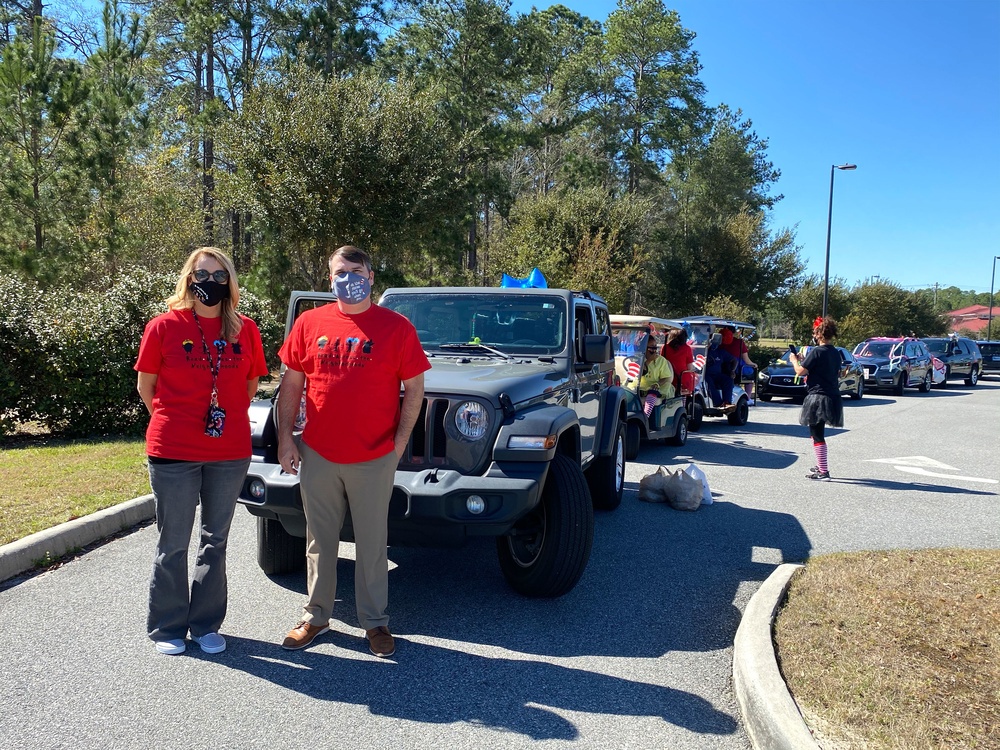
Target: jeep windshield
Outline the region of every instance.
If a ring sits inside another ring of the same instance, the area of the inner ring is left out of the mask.
[[[507,290],[484,290],[475,294],[423,293],[389,294],[380,301],[381,305],[406,316],[413,323],[424,350],[456,355],[477,355],[516,354],[536,356],[549,356],[561,353],[566,347],[566,303],[559,296],[527,295],[519,296]]]

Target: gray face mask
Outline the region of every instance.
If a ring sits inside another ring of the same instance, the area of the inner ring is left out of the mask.
[[[339,300],[347,304],[359,304],[369,297],[371,293],[371,287],[367,277],[351,272],[345,271],[332,279],[332,289]]]

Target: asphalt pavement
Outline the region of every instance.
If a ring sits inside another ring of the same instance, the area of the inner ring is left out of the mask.
[[[1000,382],[992,378],[973,390],[956,383],[924,395],[911,390],[901,397],[870,395],[845,407],[845,429],[829,431],[831,484],[803,479],[813,461],[807,430],[797,424],[798,406],[778,400],[752,409],[750,424],[738,429],[713,419],[681,449],[648,444],[628,467],[626,499],[617,511],[598,514],[592,559],[578,587],[559,600],[528,600],[509,591],[500,574],[492,541],[482,539],[457,550],[390,549],[390,626],[397,637],[396,657],[382,661],[368,654],[354,615],[352,546],[343,545],[340,569],[341,596],[333,631],[302,652],[284,652],[277,644],[297,619],[304,596],[304,576],[265,577],[256,565],[254,520],[240,507],[229,539],[230,605],[224,629],[230,648],[217,656],[203,655],[193,643],[181,657],[157,655],[144,633],[145,597],[156,529],[148,525],[93,548],[55,568],[0,584],[0,748],[280,748],[291,747],[466,748],[751,748],[732,677],[736,631],[752,597],[783,563],[803,562],[810,555],[846,550],[939,547],[1000,548],[999,467]],[[638,480],[661,464],[681,468],[693,460],[706,471],[716,502],[690,514],[637,501]]]

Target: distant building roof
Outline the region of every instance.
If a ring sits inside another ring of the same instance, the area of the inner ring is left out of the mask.
[[[957,333],[962,330],[975,333],[986,332],[989,321],[988,317],[978,318],[971,318],[955,320],[953,318],[950,328],[950,332]],[[999,310],[995,307],[992,328],[992,332],[996,333],[1000,328],[1000,318],[997,314]]]
[[[949,317],[953,318],[968,317],[988,317],[989,309],[989,305],[973,305],[968,307],[963,308],[945,313]],[[997,307],[995,304],[994,309],[994,314],[996,314]]]

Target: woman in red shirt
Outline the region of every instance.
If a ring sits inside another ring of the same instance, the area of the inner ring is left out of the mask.
[[[252,320],[236,313],[240,290],[232,262],[219,248],[203,247],[192,252],[183,267],[173,295],[166,300],[168,311],[152,319],[145,328],[136,365],[139,393],[151,416],[146,437],[150,482],[154,496],[159,536],[150,583],[147,632],[161,654],[182,654],[188,633],[206,654],[224,651],[226,642],[218,632],[227,610],[226,546],[237,497],[249,464],[252,449],[248,408],[261,376],[268,373],[259,330]],[[188,582],[188,551],[196,510],[201,505],[199,547],[192,584]]]
[[[684,329],[671,329],[667,336],[667,339],[660,354],[669,361],[673,369],[675,393],[680,394],[682,390],[682,382],[683,373],[690,371],[695,371],[693,350],[688,344],[688,332]]]

